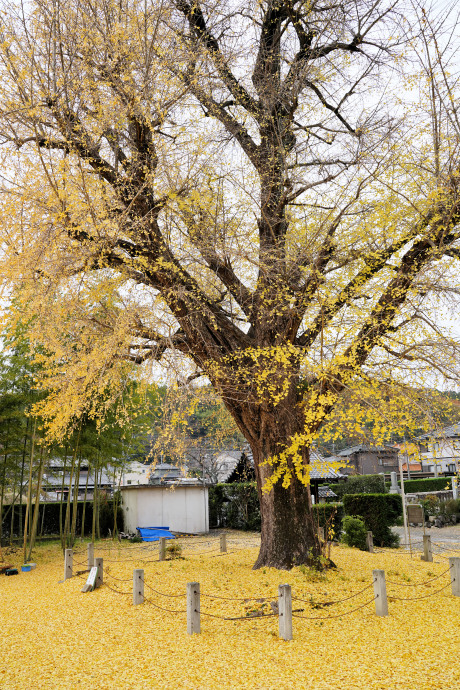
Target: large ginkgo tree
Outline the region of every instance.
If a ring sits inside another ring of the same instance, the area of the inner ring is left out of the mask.
[[[457,341],[438,312],[457,303],[456,262],[460,254],[459,135],[455,17],[444,8],[440,17],[418,3],[399,0],[249,0],[35,0],[5,3],[0,21],[0,128],[2,160],[1,256],[5,290],[15,299],[6,319],[27,324],[31,341],[39,343],[43,383],[50,392],[46,402],[50,433],[57,434],[83,412],[94,415],[131,375],[133,366],[146,375],[149,362],[175,372],[182,384],[201,376],[212,384],[253,451],[262,518],[262,542],[256,565],[289,568],[295,563],[318,563],[321,549],[312,516],[309,482],[310,448],[334,415],[341,425],[367,425],[383,440],[387,431],[409,426],[411,412],[420,408],[419,393],[439,376],[457,382]],[[362,401],[354,414],[353,401]]]

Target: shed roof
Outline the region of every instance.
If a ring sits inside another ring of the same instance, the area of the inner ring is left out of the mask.
[[[320,485],[318,488],[318,498],[336,498],[337,496],[330,488],[330,487],[324,485]]]

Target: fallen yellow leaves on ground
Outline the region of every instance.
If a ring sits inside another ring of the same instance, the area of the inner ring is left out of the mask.
[[[0,688],[162,688],[200,690],[219,688],[346,690],[355,689],[457,689],[460,685],[459,649],[460,598],[453,597],[449,585],[449,573],[433,579],[448,569],[447,559],[436,555],[434,563],[426,563],[401,551],[371,554],[337,545],[331,554],[338,569],[321,576],[301,567],[285,573],[273,569],[251,570],[257,551],[255,535],[228,534],[229,554],[219,555],[218,540],[182,539],[183,558],[158,562],[158,544],[146,549],[145,545],[117,544],[105,541],[95,545],[95,555],[104,557],[104,586],[90,593],[80,593],[86,575],[61,582],[64,570],[62,553],[57,545],[40,546],[33,555],[38,568],[14,577],[0,577]],[[276,601],[278,584],[291,584],[299,615],[321,620],[294,619],[294,641],[286,642],[278,638],[278,617],[256,618],[251,615]],[[201,582],[201,611],[225,618],[243,616],[243,620],[230,621],[201,615],[201,635],[187,636],[185,613],[169,613],[163,609],[185,612],[186,582]],[[388,581],[404,583],[400,586],[387,583],[390,616],[377,618],[373,602],[349,613],[372,598],[372,569],[384,568]],[[132,606],[132,569],[144,568],[146,603]],[[86,543],[75,546],[74,571],[85,568]],[[418,597],[434,592],[432,597],[403,602],[390,597]],[[204,595],[241,598],[257,597],[247,602],[213,598]],[[331,606],[328,602],[345,599],[363,589],[356,597]],[[180,596],[167,598],[158,592]],[[429,581],[428,585],[404,586]]]

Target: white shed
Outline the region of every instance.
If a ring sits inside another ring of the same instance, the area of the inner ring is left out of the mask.
[[[139,527],[164,526],[175,532],[194,533],[203,533],[209,531],[208,488],[201,485],[175,485],[167,487],[163,485],[135,485],[120,487],[121,491],[125,530],[132,533]]]

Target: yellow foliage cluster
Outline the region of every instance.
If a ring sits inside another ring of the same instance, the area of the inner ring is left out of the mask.
[[[145,569],[145,581],[160,592],[183,594],[189,581],[200,581],[202,593],[233,597],[261,596],[276,600],[278,584],[290,583],[295,595],[309,602],[293,606],[304,609],[303,615],[322,617],[347,612],[369,599],[369,591],[350,601],[323,609],[319,603],[345,598],[371,583],[373,568],[384,568],[388,579],[412,584],[426,581],[446,570],[446,560],[425,564],[400,551],[371,554],[340,546],[334,547],[332,557],[339,568],[316,577],[301,567],[285,573],[269,568],[252,572],[248,567],[254,560],[254,537],[231,534],[228,539],[239,547],[221,558],[201,553],[196,546],[184,549],[184,559],[153,563],[140,547],[138,552],[114,545],[111,551],[99,551],[109,572],[105,579],[112,589],[105,585],[91,593],[81,594],[82,579],[75,577],[62,583],[63,555],[54,545],[36,550],[36,570],[1,580],[0,613],[2,628],[0,663],[0,687],[10,690],[30,687],[72,689],[79,687],[120,688],[186,688],[192,690],[231,689],[288,690],[295,688],[320,690],[391,689],[452,690],[459,687],[458,648],[458,624],[460,600],[452,597],[449,588],[431,597],[412,602],[389,600],[390,616],[383,618],[376,617],[373,604],[343,617],[314,621],[294,619],[294,640],[288,643],[278,638],[278,618],[226,621],[202,616],[202,634],[187,636],[185,614],[168,614],[148,603],[133,607],[130,582],[115,581],[132,578],[133,567]],[[201,610],[225,616],[249,614],[248,603],[201,598]],[[410,597],[435,591],[449,579],[447,575],[425,587],[395,589],[388,584],[388,592]],[[185,610],[185,598],[168,599],[147,590],[146,595],[153,603],[168,609]],[[83,544],[74,561],[84,561],[85,549]],[[116,594],[113,589],[127,591],[126,595]]]

